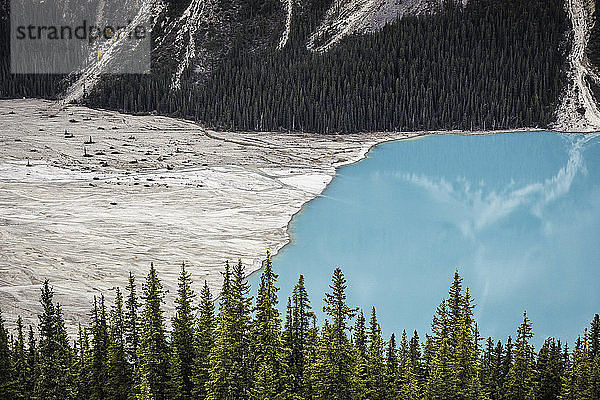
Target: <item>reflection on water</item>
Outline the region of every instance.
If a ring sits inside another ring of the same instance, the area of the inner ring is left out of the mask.
[[[349,283],[349,301],[366,309],[375,304],[382,321],[385,334],[416,329],[423,333],[428,331],[433,311],[447,291],[453,271],[459,268],[478,303],[476,313],[483,336],[505,337],[513,335],[525,308],[533,321],[538,345],[549,334],[572,341],[600,308],[600,248],[597,244],[600,228],[600,136],[564,135],[549,133],[515,133],[489,136],[433,136],[418,140],[389,143],[378,146],[360,163],[342,168],[323,196],[308,204],[292,223],[293,242],[274,259],[278,274],[282,309],[300,272],[305,276],[314,307],[318,312],[334,266],[342,266]],[[250,280],[256,285],[259,279],[255,276]]]

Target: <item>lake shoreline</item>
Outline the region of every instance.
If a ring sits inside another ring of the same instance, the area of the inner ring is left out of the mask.
[[[400,141],[415,140],[430,136],[443,135],[479,136],[488,135],[492,135],[508,133],[525,133],[548,132],[571,134],[590,134],[590,132],[570,132],[556,131],[538,128],[521,128],[523,129],[480,131],[428,131],[406,132],[398,132],[406,137],[392,138],[386,139],[367,145],[355,158],[339,164],[335,166],[335,172],[331,179],[319,194],[305,202],[298,211],[291,216],[288,222],[286,230],[289,240],[270,254],[273,259],[286,247],[293,243],[293,237],[291,233],[291,227],[294,219],[304,211],[307,204],[319,197],[322,196],[337,175],[339,169],[343,167],[355,164],[367,158],[369,153],[376,147],[383,144],[391,142]],[[258,269],[254,269],[247,274],[248,280],[262,271],[262,265]]]
[[[171,296],[176,291],[177,269],[183,259],[194,274],[198,287],[205,278],[215,294],[220,291],[221,272],[224,261],[242,259],[250,276],[259,272],[267,249],[275,255],[292,242],[291,223],[309,202],[320,196],[337,176],[338,168],[361,162],[375,146],[388,142],[444,134],[476,135],[501,133],[510,131],[469,132],[447,131],[334,135],[220,132],[207,130],[191,122],[160,116],[133,116],[72,105],[60,108],[48,100],[0,100],[0,128],[4,133],[0,150],[0,207],[6,251],[0,253],[0,307],[12,323],[19,314],[32,314],[38,310],[39,285],[48,277],[56,288],[58,298],[72,318],[85,318],[93,296],[116,286],[124,286],[128,269],[139,277],[144,277],[151,260],[155,263]],[[19,222],[18,215],[28,216],[24,223]],[[543,130],[524,129],[514,131],[529,132]],[[33,316],[25,322],[36,323]]]
[[[585,215],[590,200],[572,194],[585,188],[580,179],[587,179],[585,161],[590,172],[597,171],[597,135],[570,135],[544,130],[538,134],[522,135],[517,132],[494,132],[515,134],[500,135],[481,134],[482,138],[454,137],[447,135],[433,135],[426,141],[403,139],[388,144],[365,156],[369,159],[364,165],[336,172],[344,178],[312,206],[305,205],[288,226],[293,239],[273,261],[282,297],[289,295],[300,273],[304,275],[314,307],[319,311],[322,294],[328,290],[332,267],[342,266],[349,283],[348,301],[366,310],[375,305],[385,321],[397,321],[390,331],[398,333],[406,328],[423,330],[426,326],[403,319],[412,312],[405,305],[422,303],[409,297],[442,293],[457,265],[478,299],[483,321],[502,314],[509,321],[499,325],[489,321],[484,324],[492,336],[506,337],[507,332],[493,333],[493,329],[510,329],[526,307],[542,335],[553,330],[547,327],[557,322],[538,305],[544,302],[547,286],[537,286],[534,276],[541,273],[547,264],[551,286],[563,282],[572,285],[581,282],[555,265],[577,264],[561,258],[572,253],[589,256],[599,253],[584,240],[570,240],[570,231],[559,223],[572,221],[568,215]],[[509,292],[513,309],[499,307],[494,299]],[[583,158],[584,143],[594,143],[594,148],[588,157]],[[528,291],[541,290],[536,296],[521,299],[520,294]],[[592,226],[598,218],[587,218],[577,226]],[[256,272],[249,279],[255,294],[258,281]],[[579,202],[575,208],[563,207],[572,199]],[[552,207],[570,211],[562,218]],[[435,300],[428,299],[426,309],[436,308]],[[564,253],[555,254],[561,247],[567,249]]]

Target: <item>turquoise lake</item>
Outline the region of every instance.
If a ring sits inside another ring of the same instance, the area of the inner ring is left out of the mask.
[[[349,305],[363,307],[366,315],[375,306],[385,334],[418,331],[422,339],[429,331],[433,311],[447,293],[455,269],[459,270],[476,301],[475,313],[482,336],[505,340],[510,335],[514,336],[525,309],[533,323],[536,346],[550,335],[572,342],[600,309],[600,137],[536,132],[478,136],[440,135],[387,143],[375,147],[363,161],[342,168],[322,196],[308,203],[291,223],[292,242],[274,258],[282,310],[300,273],[304,275],[313,307],[322,323],[323,294],[327,290],[334,267],[341,266],[348,281]],[[259,279],[256,273],[250,279],[255,293]]]

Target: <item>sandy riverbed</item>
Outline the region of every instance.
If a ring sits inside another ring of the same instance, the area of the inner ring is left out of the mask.
[[[0,306],[9,325],[13,325],[17,315],[22,315],[27,324],[37,324],[39,288],[45,278],[49,278],[70,324],[85,319],[94,295],[104,292],[112,298],[111,287],[124,287],[129,270],[133,272],[141,283],[151,261],[155,263],[166,290],[168,312],[175,293],[179,266],[183,260],[189,266],[197,287],[206,279],[216,293],[219,289],[224,261],[241,258],[249,272],[258,269],[267,248],[275,253],[289,241],[287,226],[292,216],[308,201],[319,195],[334,176],[336,167],[361,159],[370,147],[380,142],[409,137],[405,134],[371,134],[336,136],[264,133],[228,133],[208,131],[192,123],[164,117],[134,116],[73,106],[62,109],[52,102],[37,100],[0,100]]]

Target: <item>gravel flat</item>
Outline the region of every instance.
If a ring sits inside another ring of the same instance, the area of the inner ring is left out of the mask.
[[[94,296],[103,291],[111,302],[113,287],[125,287],[129,271],[133,272],[141,284],[151,261],[156,266],[168,295],[165,309],[170,316],[180,263],[186,262],[198,289],[205,279],[216,294],[219,290],[224,262],[241,258],[249,272],[259,269],[266,250],[275,253],[289,241],[287,226],[292,217],[307,202],[319,195],[334,176],[336,167],[362,159],[371,146],[383,141],[410,137],[404,134],[316,135],[272,133],[238,133],[210,131],[190,122],[165,117],[124,115],[114,112],[93,110],[78,106],[61,107],[53,102],[38,100],[2,100],[0,104],[0,307],[10,327],[20,314],[27,324],[37,325],[39,290],[44,279],[49,279],[64,310],[69,328],[86,319]]]

